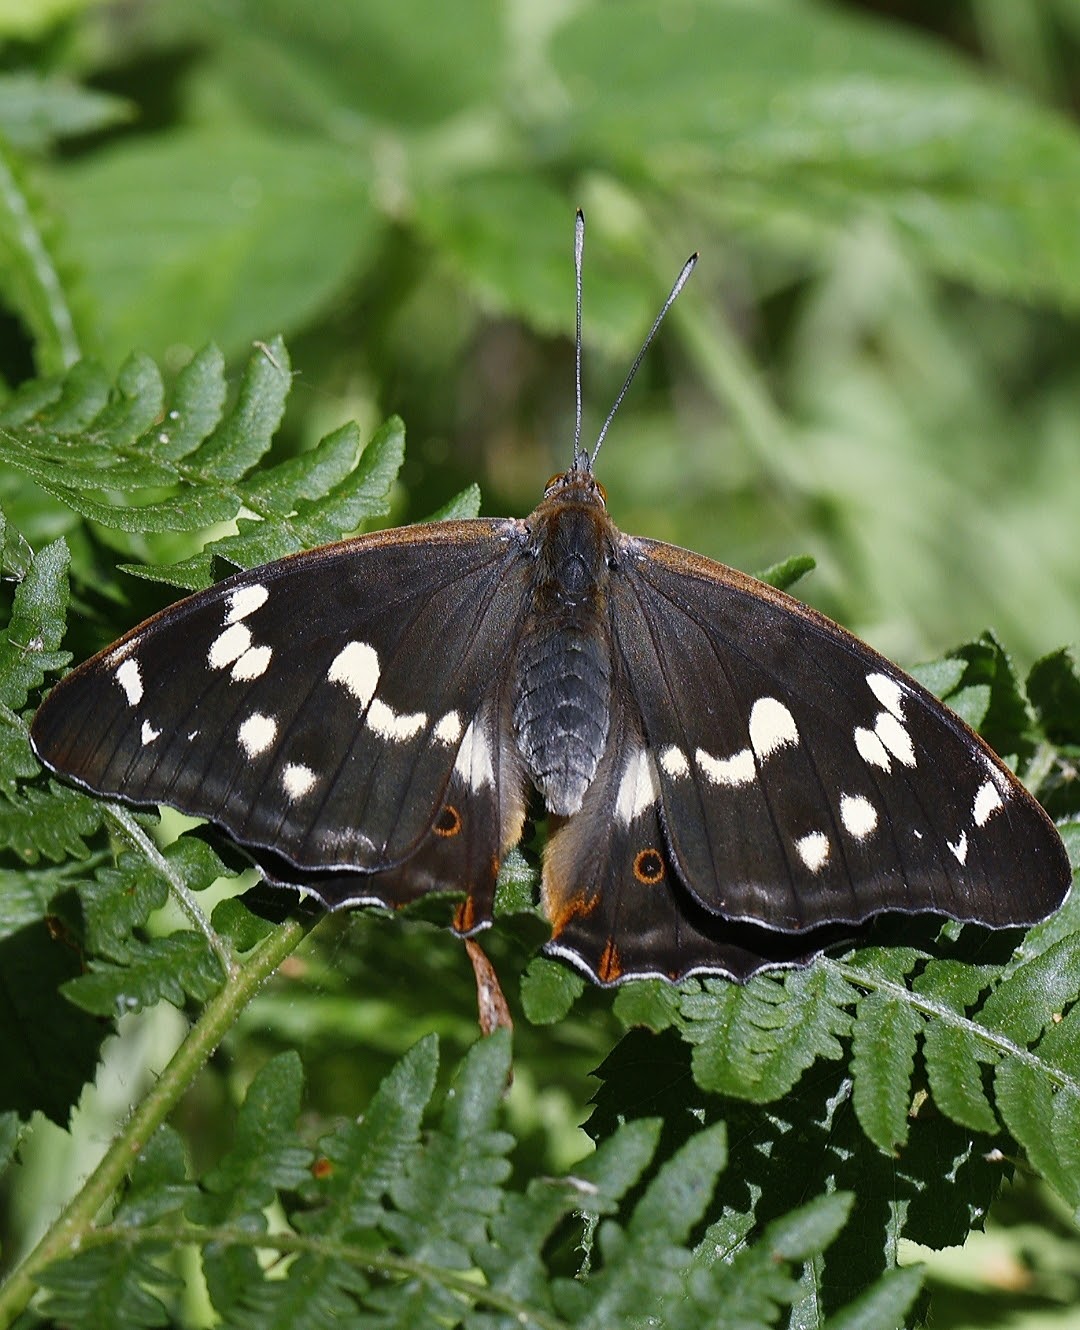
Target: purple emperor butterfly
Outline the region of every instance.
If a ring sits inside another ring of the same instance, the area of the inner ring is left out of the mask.
[[[1050,819],[988,747],[928,691],[843,629],[780,591],[697,554],[618,531],[592,468],[614,408],[591,454],[581,447],[581,260],[584,225],[577,215],[577,414],[573,460],[528,518],[448,521],[369,534],[242,572],[165,610],[80,667],[55,687],[33,721],[32,744],[46,766],[86,790],[138,804],[167,804],[216,824],[273,882],[298,886],[329,907],[404,904],[438,888],[463,892],[454,927],[467,935],[489,924],[500,857],[521,838],[529,789],[537,791],[551,819],[541,898],[554,934],[546,949],[605,985],[638,976],[716,972],[743,978],[766,965],[808,959],[833,925],[854,926],[883,911],[928,912],[1000,928],[1039,921],[1060,903],[1071,880],[1066,854]],[[692,257],[678,279],[616,401],[617,408],[649,343],[695,262]]]

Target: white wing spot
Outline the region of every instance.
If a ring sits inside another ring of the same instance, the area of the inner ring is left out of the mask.
[[[844,827],[855,840],[863,840],[876,829],[878,822],[878,814],[872,803],[863,796],[843,794],[840,801],[840,817]]]
[[[438,742],[445,745],[450,745],[456,742],[462,736],[462,725],[460,715],[455,709],[446,713],[438,722],[433,731],[433,738]]]
[[[986,781],[980,787],[976,794],[973,804],[972,814],[975,825],[982,828],[992,815],[1003,807],[1003,801],[998,789],[993,781]]]
[[[903,725],[890,712],[882,711],[877,715],[874,732],[887,751],[907,766],[912,767],[916,766],[916,758],[910,735]]]
[[[266,671],[273,653],[272,648],[266,645],[251,647],[235,662],[231,671],[231,678],[235,681],[249,681],[261,676]]]
[[[337,655],[330,666],[327,675],[328,681],[343,684],[365,708],[374,696],[380,677],[380,664],[377,652],[369,644],[358,641],[350,641]]]
[[[426,713],[399,714],[379,699],[373,699],[369,706],[366,719],[367,727],[381,737],[389,741],[402,742],[411,739],[426,726],[428,718]]]
[[[454,769],[468,784],[473,791],[478,791],[484,786],[494,786],[494,776],[490,746],[483,732],[471,721],[465,731],[457,756]]]
[[[786,706],[776,698],[762,697],[755,702],[750,712],[749,731],[751,745],[758,758],[764,759],[782,746],[798,744],[799,736],[794,718]]]
[[[756,779],[757,770],[753,752],[748,747],[727,758],[716,758],[699,747],[695,753],[695,759],[704,775],[714,784],[739,787],[750,783]]]
[[[889,754],[878,735],[874,731],[861,727],[857,727],[854,731],[854,740],[857,751],[864,761],[871,765],[876,766],[887,772],[891,770],[891,760]]]
[[[903,720],[903,713],[902,706],[905,693],[901,685],[895,680],[883,674],[875,672],[867,675],[866,681],[871,690],[883,707],[899,720]]]
[[[160,736],[161,731],[155,728],[147,721],[143,721],[141,729],[141,742],[143,746],[150,744]]]
[[[309,767],[303,764],[287,764],[282,773],[282,785],[290,799],[297,800],[309,793],[316,783],[316,773]]]
[[[210,646],[207,657],[207,663],[211,669],[220,670],[238,660],[251,647],[252,637],[248,628],[241,623],[234,623],[220,633]]]
[[[143,686],[140,669],[137,661],[131,657],[123,661],[116,671],[114,676],[116,681],[124,692],[129,705],[133,707],[140,701],[143,695]]]
[[[660,764],[668,775],[674,778],[684,777],[689,774],[690,768],[686,754],[677,745],[669,745],[660,753]]]
[[[965,865],[968,847],[967,837],[965,832],[961,832],[960,836],[955,844],[946,840],[946,844],[961,865]]]
[[[273,718],[255,711],[239,726],[238,739],[250,758],[254,757],[266,751],[273,743],[277,733],[277,723]]]
[[[817,830],[801,837],[795,841],[795,847],[802,861],[811,872],[817,873],[822,869],[828,860],[830,852],[830,842],[828,836],[824,833]]]
[[[627,762],[620,782],[615,811],[616,820],[626,826],[655,804],[659,797],[658,776],[652,754],[645,748],[633,752]]]
[[[228,597],[228,609],[225,620],[225,625],[234,624],[253,613],[265,603],[269,594],[268,588],[262,584],[257,583],[235,589]]]

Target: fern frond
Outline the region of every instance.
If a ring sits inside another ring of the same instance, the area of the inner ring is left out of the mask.
[[[847,1225],[851,1197],[829,1194],[777,1216],[735,1254],[725,1251],[711,1227],[695,1247],[690,1237],[717,1210],[717,1183],[727,1159],[726,1128],[720,1122],[691,1135],[634,1194],[657,1150],[660,1123],[644,1120],[623,1125],[570,1175],[515,1186],[506,1156],[514,1140],[496,1125],[509,1059],[509,1040],[500,1035],[475,1045],[455,1075],[436,1122],[423,1132],[435,1082],[438,1050],[430,1037],[415,1047],[386,1079],[362,1119],[331,1131],[313,1155],[295,1134],[301,1094],[300,1064],[292,1053],[272,1060],[258,1074],[238,1115],[234,1144],[221,1161],[193,1185],[178,1138],[165,1128],[144,1148],[116,1214],[82,1237],[83,1250],[45,1272],[46,1311],[77,1330],[98,1324],[107,1298],[114,1330],[168,1323],[172,1284],[162,1257],[184,1245],[199,1253],[215,1315],[242,1330],[328,1330],[337,1325],[396,1327],[443,1324],[475,1330],[562,1330],[653,1325],[679,1330],[768,1326],[805,1297],[804,1266],[820,1260]],[[880,1305],[863,1304],[861,1326],[885,1329],[918,1287],[910,1273],[901,1286],[867,1281]],[[596,1241],[586,1240],[590,1258],[573,1279],[552,1265],[552,1235],[568,1224],[582,1236],[599,1219]],[[257,1251],[291,1257],[268,1268]],[[265,1211],[274,1205],[285,1223],[269,1227]]]
[[[697,991],[688,991],[681,1002],[681,1031],[694,1048],[694,1077],[704,1089],[767,1103],[784,1095],[819,1057],[838,1060],[845,1054],[840,1040],[851,1032],[851,1020],[846,1009],[856,996],[839,971],[827,965],[817,965],[780,977],[760,974],[744,986],[707,978]]]
[[[197,531],[235,519],[238,533],[215,540],[192,559],[169,565],[126,565],[130,573],[194,590],[211,583],[215,557],[245,568],[336,539],[352,531],[364,520],[388,511],[388,496],[403,456],[403,426],[390,420],[364,449],[354,424],[335,431],[308,453],[253,473],[271,446],[292,381],[288,354],[278,338],[251,357],[232,406],[227,409],[224,364],[216,347],[204,348],[181,372],[167,401],[159,369],[144,355],[129,358],[112,385],[95,366],[80,362],[67,375],[18,392],[0,413],[0,457],[58,501],[94,522],[128,533]]]

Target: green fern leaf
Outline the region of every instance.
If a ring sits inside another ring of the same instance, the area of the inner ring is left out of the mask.
[[[438,1129],[391,1191],[396,1210],[384,1221],[389,1231],[414,1258],[464,1269],[471,1264],[470,1250],[483,1244],[488,1219],[498,1210],[499,1188],[510,1173],[506,1157],[513,1140],[493,1125],[510,1069],[510,1041],[503,1035],[496,1035],[473,1046],[453,1081]]]
[[[198,1223],[213,1224],[241,1217],[247,1222],[266,1227],[262,1211],[274,1200],[277,1189],[296,1189],[307,1181],[312,1160],[312,1151],[300,1145],[295,1136],[295,1123],[299,1114],[303,1075],[300,1060],[294,1051],[274,1057],[262,1067],[249,1088],[237,1120],[234,1141],[229,1151],[202,1181],[202,1196],[188,1207],[189,1217]]]
[[[815,569],[816,561],[811,555],[794,555],[757,573],[758,579],[781,590],[788,590]]]
[[[922,1017],[910,1005],[896,1001],[889,993],[873,992],[863,997],[857,1005],[852,1044],[851,1065],[854,1078],[854,1106],[863,1130],[883,1151],[890,1153],[907,1140],[908,1118],[912,1095],[911,1080],[914,1068],[918,1037],[923,1027]],[[888,1050],[888,1057],[882,1057],[883,1050]]]
[[[980,1019],[1018,1044],[1033,1043],[1044,1030],[1035,1056],[1022,1049],[1003,1058],[993,1077],[995,1097],[1005,1123],[1028,1154],[1029,1159],[1072,1206],[1080,1206],[1080,1064],[1077,1049],[1078,1009],[1072,1005],[1080,976],[1080,937],[1072,934],[1017,970],[987,1000]]]
[[[711,1319],[702,1323],[726,1330],[741,1330],[745,1327],[771,1325],[777,1321],[783,1308],[799,1303],[805,1292],[797,1274],[800,1265],[823,1252],[833,1242],[849,1217],[854,1199],[850,1193],[836,1193],[820,1198],[770,1223],[756,1242],[738,1253],[730,1263],[711,1263],[709,1269],[712,1279],[699,1295],[702,1313]],[[795,1316],[798,1324],[814,1323],[804,1314]]]
[[[106,866],[79,885],[85,946],[92,956],[85,973],[65,984],[64,994],[86,1011],[110,1017],[142,1009],[164,999],[182,1008],[188,996],[205,1001],[225,979],[219,958],[203,932],[181,930],[145,941],[135,934],[167,900],[170,881],[181,885],[185,891],[202,891],[227,872],[213,851],[198,837],[184,836],[153,855],[125,852],[115,866]]]
[[[1013,971],[988,997],[980,1014],[980,1023],[1020,1044],[1032,1044],[1074,999],[1080,988],[1080,934],[1071,934]]]
[[[35,555],[16,589],[6,633],[0,640],[0,705],[18,713],[25,707],[29,694],[41,688],[47,674],[61,670],[70,660],[70,654],[60,651],[68,600],[68,551],[61,540],[47,546]]]
[[[117,1227],[135,1229],[179,1215],[196,1194],[196,1188],[188,1179],[188,1163],[183,1142],[179,1134],[167,1126],[162,1126],[150,1139],[137,1158],[127,1187],[112,1221]]]
[[[201,352],[183,369],[167,402],[158,368],[145,357],[131,357],[111,386],[95,366],[79,363],[67,375],[16,394],[0,413],[0,457],[68,508],[108,527],[130,533],[196,531],[235,520],[239,531],[209,544],[198,556],[170,565],[127,565],[127,572],[194,590],[213,581],[215,557],[245,568],[341,537],[370,517],[384,514],[404,450],[401,422],[391,420],[362,452],[355,425],[337,431],[307,453],[251,475],[268,451],[283,413],[291,379],[288,355],[279,338],[258,350],[247,366],[234,404],[226,410],[224,369],[220,353],[212,347]]]
[[[54,898],[65,892],[74,893],[86,871],[94,866],[95,860],[85,861],[72,860],[54,867],[41,866],[24,870],[5,870],[3,877],[3,889],[0,893],[0,940],[45,919]]]
[[[555,1288],[542,1253],[558,1221],[576,1211],[589,1215],[589,1229],[582,1236],[582,1250],[589,1251],[592,1222],[601,1216],[615,1213],[626,1194],[639,1182],[656,1151],[661,1123],[657,1120],[640,1120],[620,1125],[608,1140],[601,1142],[594,1153],[575,1166],[573,1175],[564,1179],[533,1179],[524,1194],[506,1194],[502,1209],[491,1225],[491,1242],[477,1256],[491,1290],[537,1312],[555,1315]],[[469,1320],[470,1330],[516,1330],[521,1318],[477,1309]]]
[[[140,852],[131,851],[123,854],[115,865],[103,868],[80,887],[86,946],[92,953],[122,962],[132,933],[146,923],[152,912],[166,904],[169,882],[181,883],[189,891],[202,891],[222,876],[231,876],[212,849],[199,836],[183,835],[151,858]]]
[[[681,1002],[682,1035],[694,1046],[694,1078],[702,1088],[767,1103],[786,1093],[818,1057],[839,1060],[844,1054],[839,1040],[850,1032],[851,1018],[844,1009],[858,996],[830,966],[818,965],[787,974],[782,980],[760,974],[744,986],[717,980],[705,980],[699,992],[688,992]]]
[[[370,1281],[363,1271],[331,1250],[336,1244],[378,1227],[390,1189],[418,1147],[421,1120],[433,1092],[438,1059],[437,1041],[431,1036],[414,1047],[385,1078],[361,1120],[345,1124],[319,1142],[319,1154],[301,1190],[311,1210],[300,1211],[295,1220],[298,1231],[325,1239],[326,1249],[301,1254],[291,1268],[287,1288],[266,1285],[261,1277],[237,1279],[242,1267],[235,1253],[208,1253],[209,1276],[213,1281],[216,1309],[239,1329],[250,1326],[255,1330],[300,1330],[347,1322],[355,1311],[355,1298],[368,1290]],[[225,1262],[230,1266],[230,1280],[223,1278]]]
[[[1008,654],[991,632],[985,632],[978,640],[959,647],[950,653],[950,658],[963,666],[958,679],[939,695],[973,728],[983,735],[999,755],[1026,760],[1032,753],[1032,714]]]
[[[520,995],[523,1009],[528,1020],[535,1025],[553,1024],[563,1019],[584,991],[585,982],[582,976],[563,965],[543,957],[535,957],[530,963],[521,980]]]
[[[924,1024],[922,1049],[930,1091],[937,1106],[954,1121],[973,1130],[993,1134],[997,1132],[999,1124],[983,1085],[983,1066],[995,1057],[988,1044],[969,1028],[966,1020],[931,1019]],[[975,1007],[991,978],[989,967],[973,967],[943,959],[929,961],[911,986],[915,993],[945,1007],[960,1019]]]
[[[169,565],[124,565],[124,571],[194,589],[210,584],[214,577],[213,561],[220,558],[237,567],[251,567],[337,539],[371,517],[383,515],[388,509],[388,496],[404,456],[404,428],[395,417],[380,428],[356,461],[360,440],[355,426],[347,426],[331,435],[305,456],[262,471],[250,492],[244,485],[236,487],[242,506],[261,512],[260,519],[238,518],[238,533],[213,542],[191,560]],[[314,475],[345,469],[342,463],[347,456],[349,465],[342,479],[323,497],[305,498],[302,492],[315,489]]]
[[[95,1330],[106,1325],[112,1330],[149,1330],[170,1325],[170,1316],[163,1302],[152,1290],[178,1286],[178,1280],[153,1261],[148,1250],[133,1247],[126,1250],[116,1245],[107,1249],[93,1249],[79,1253],[69,1260],[48,1270],[41,1281],[49,1293],[49,1314],[55,1324]]]
[[[625,1324],[648,1324],[653,1317],[661,1323],[668,1303],[677,1305],[685,1298],[687,1275],[693,1259],[684,1242],[712,1199],[716,1180],[726,1161],[726,1132],[723,1124],[716,1124],[692,1137],[658,1172],[635,1207],[625,1228],[612,1219],[601,1223],[597,1244],[603,1267],[589,1279],[580,1292],[562,1281],[556,1291],[556,1307],[582,1330]]]
[[[57,863],[69,857],[86,858],[89,852],[86,841],[104,823],[104,805],[77,791],[51,781],[47,791],[30,787],[12,796],[0,795],[0,848],[11,850],[23,863],[34,864],[42,857]]]
[[[456,520],[474,518],[479,515],[481,503],[481,493],[478,485],[471,484],[429,516],[428,521]]]
[[[658,1033],[678,1023],[681,995],[678,987],[659,979],[651,979],[637,983],[625,985],[617,992],[614,1005],[614,1013],[624,1028],[644,1027]]]
[[[66,983],[61,991],[85,1011],[105,1016],[116,1016],[138,1011],[165,1000],[182,1009],[188,996],[204,1002],[219,988],[224,979],[222,968],[203,935],[190,930],[182,930],[147,942],[130,941],[123,965],[96,959],[89,961],[88,972]]]
[[[1044,732],[1056,744],[1077,744],[1080,740],[1080,654],[1075,646],[1069,646],[1044,656],[1034,664],[1027,679],[1027,691]]]
[[[290,363],[279,338],[251,358],[241,383],[235,406],[187,458],[188,465],[195,474],[215,477],[224,481],[237,481],[256,465],[267,452],[283,415],[290,382]]]
[[[727,1137],[724,1123],[716,1123],[696,1134],[676,1156],[664,1165],[635,1208],[626,1233],[630,1241],[648,1242],[660,1234],[668,1241],[682,1244],[704,1214],[712,1199],[715,1180],[727,1163]]]
[[[1008,1058],[998,1068],[994,1083],[996,1102],[1009,1129],[1025,1147],[1030,1162],[1062,1197],[1074,1208],[1080,1205],[1080,1174],[1066,1165],[1058,1148],[1057,1136],[1059,1128],[1076,1127],[1075,1087],[1055,1093],[1053,1087],[1038,1069],[1017,1058]],[[1071,1100],[1063,1110],[1056,1104],[1059,1097]]]
[[[717,1211],[717,1180],[727,1160],[727,1127],[721,1122],[693,1130],[632,1198],[656,1153],[661,1122],[645,1118],[622,1125],[567,1177],[531,1181],[524,1193],[515,1188],[505,1156],[511,1140],[494,1125],[508,1070],[509,1040],[501,1035],[475,1045],[455,1075],[435,1128],[422,1137],[421,1120],[433,1092],[438,1049],[430,1037],[415,1047],[384,1082],[363,1118],[329,1133],[314,1156],[296,1137],[302,1075],[295,1054],[274,1058],[255,1077],[238,1117],[233,1147],[200,1183],[190,1183],[183,1145],[172,1131],[159,1129],[141,1153],[113,1218],[99,1224],[85,1250],[46,1271],[47,1313],[78,1330],[97,1330],[107,1297],[115,1310],[107,1323],[122,1330],[176,1320],[163,1301],[174,1292],[159,1260],[181,1244],[201,1249],[206,1286],[216,1317],[241,1330],[330,1330],[336,1325],[407,1327],[447,1323],[478,1330],[507,1330],[526,1323],[577,1328],[662,1324],[670,1330],[768,1326],[790,1306],[801,1324],[817,1324],[805,1306],[807,1284],[799,1275],[848,1233],[849,1196],[833,1193],[775,1216],[757,1237],[749,1231],[733,1253],[715,1223],[695,1249],[688,1245],[692,1233]],[[868,1326],[883,1325],[883,1307],[900,1308],[918,1286],[911,1276],[901,1286],[863,1281],[878,1301],[853,1308]],[[573,1280],[549,1265],[554,1236],[584,1236],[585,1263]],[[287,1266],[267,1267],[256,1258],[259,1249],[294,1254]],[[273,1205],[280,1221],[271,1229],[264,1213]],[[599,1219],[596,1242],[587,1235]]]
[[[235,1225],[247,1231],[262,1232],[267,1228],[264,1210],[274,1200],[278,1188],[297,1189],[307,1180],[313,1154],[295,1138],[295,1124],[299,1111],[303,1076],[299,1057],[290,1051],[267,1062],[252,1082],[238,1117],[233,1145],[229,1152],[203,1180],[200,1195],[187,1206],[187,1216],[197,1224]],[[253,1250],[245,1246],[214,1242],[204,1252],[203,1271],[212,1300],[222,1313],[231,1317],[241,1307],[258,1306],[262,1296],[274,1292],[263,1289],[263,1275]]]
[[[898,1326],[908,1324],[906,1318],[922,1287],[924,1275],[919,1266],[889,1270],[875,1283],[837,1311],[830,1314],[828,1321],[829,1330],[894,1330]]]
[[[360,1122],[348,1122],[320,1141],[320,1165],[305,1190],[305,1200],[317,1208],[301,1217],[298,1225],[304,1232],[334,1235],[376,1227],[384,1216],[386,1199],[413,1159],[418,1148],[421,1120],[433,1093],[438,1062],[438,1046],[433,1035],[416,1044],[384,1079]]]

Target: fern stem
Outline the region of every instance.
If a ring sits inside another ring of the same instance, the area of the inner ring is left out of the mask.
[[[236,967],[236,961],[228,945],[213,927],[180,874],[170,865],[151,837],[147,835],[128,811],[115,804],[108,804],[105,813],[132,846],[149,861],[168,883],[171,892],[191,922],[204,936],[209,946],[218,958],[224,974],[229,976]]]
[[[6,1330],[28,1304],[36,1289],[36,1276],[49,1265],[79,1249],[88,1239],[98,1214],[109,1204],[152,1134],[162,1124],[235,1021],[238,1012],[310,930],[310,926],[289,919],[259,944],[245,965],[228,967],[226,982],[204,1008],[201,1015],[145,1098],[133,1111],[86,1182],[0,1290],[0,1326]]]
[[[836,972],[853,986],[864,990],[881,992],[925,1015],[936,1019],[979,1040],[1002,1056],[1013,1058],[1050,1079],[1057,1086],[1080,1098],[1080,1081],[1027,1047],[961,1013],[944,1003],[930,999],[899,982],[883,979],[855,966],[833,962]]]

